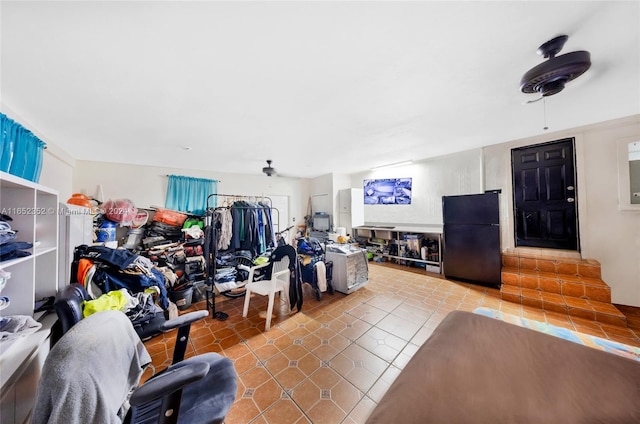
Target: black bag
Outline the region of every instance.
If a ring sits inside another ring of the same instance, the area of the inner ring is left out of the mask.
[[[162,333],[161,328],[162,325],[166,320],[164,312],[161,311],[144,315],[132,321],[133,326],[136,332],[142,341],[148,340],[157,335]]]
[[[145,294],[139,293],[136,296],[139,301],[138,305],[128,310],[127,315],[131,321],[136,332],[142,341],[145,341],[161,333],[161,326],[166,320],[165,314],[154,302],[153,296]]]
[[[149,228],[147,231],[147,236],[150,237],[160,236],[165,238],[166,240],[170,240],[176,242],[183,239],[183,233],[180,227],[174,226],[157,221],[153,221],[149,226]]]

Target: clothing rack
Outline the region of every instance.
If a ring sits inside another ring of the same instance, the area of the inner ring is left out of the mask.
[[[261,198],[259,199],[265,199],[269,201],[269,206],[272,207],[272,199],[266,196],[260,195],[261,196],[249,195],[226,194],[218,193],[212,193],[207,196],[206,205],[208,210],[211,206],[209,204],[211,198],[215,196],[219,196],[227,198],[231,198],[234,200],[249,200]]]
[[[208,195],[206,201],[205,226],[211,226],[213,223],[213,211],[231,208],[231,205],[227,206],[210,206],[210,199],[215,196],[216,197],[220,196],[232,199],[232,203],[236,201],[242,200],[254,202],[258,202],[258,199],[269,201],[267,205],[271,211],[276,210],[278,230],[280,229],[279,218],[279,209],[272,207],[273,203],[271,198],[264,196],[255,196],[215,193]],[[207,278],[206,299],[207,309],[212,308],[212,319],[225,320],[229,317],[227,313],[216,311],[215,306],[215,289],[213,281],[217,266],[215,257],[217,254],[217,249],[213,249],[211,252],[213,255],[213,259],[206,257]],[[263,207],[240,206],[239,209],[252,210],[263,210]],[[204,251],[209,251],[208,246]],[[271,219],[273,221],[273,215]]]
[[[276,218],[277,226],[278,230],[280,230],[279,211],[278,209],[273,207],[273,203],[270,197],[260,195],[259,196],[228,194],[214,193],[207,196],[206,204],[207,208],[207,219],[211,219],[210,218],[209,212],[212,211],[230,207],[231,206],[215,206],[213,207],[209,205],[210,199],[214,196],[219,196],[231,198],[233,201],[240,200],[245,200],[258,201],[255,199],[262,199],[268,201],[268,205],[271,211],[275,211],[277,216]],[[261,209],[258,207],[239,207],[242,209]],[[205,221],[205,226],[211,223],[206,221]]]

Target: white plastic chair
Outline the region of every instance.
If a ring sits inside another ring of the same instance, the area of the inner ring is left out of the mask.
[[[280,300],[285,300],[288,309],[290,309],[289,302],[289,287],[290,281],[289,258],[285,256],[279,261],[273,262],[271,276],[270,280],[264,280],[252,282],[250,281],[245,285],[246,291],[243,312],[243,317],[247,317],[251,294],[254,293],[264,296],[269,296],[266,318],[265,331],[269,331],[270,327],[274,303],[275,293],[280,293]]]

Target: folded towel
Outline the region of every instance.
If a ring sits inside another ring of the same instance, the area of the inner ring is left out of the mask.
[[[9,340],[20,337],[24,335],[35,333],[37,331],[42,327],[42,324],[34,320],[32,317],[23,315],[17,315],[13,316],[9,316],[3,317],[0,321],[0,340],[3,341]]]

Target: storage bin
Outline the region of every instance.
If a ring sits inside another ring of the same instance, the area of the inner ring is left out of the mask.
[[[393,238],[390,230],[375,230],[375,237],[379,239],[390,240]]]
[[[440,273],[440,268],[439,266],[431,265],[426,265],[426,271],[429,272],[436,273]]]
[[[193,292],[193,287],[189,287],[182,290],[169,290],[168,293],[169,297],[176,305],[179,310],[184,310],[190,307],[192,302]]]
[[[207,288],[204,280],[202,281],[198,281],[194,282],[193,287],[192,302],[196,302],[196,303],[201,301],[206,300],[206,288]]]
[[[104,220],[99,229],[97,233],[97,237],[96,242],[111,242],[116,241],[116,231],[117,223],[108,220]]]

